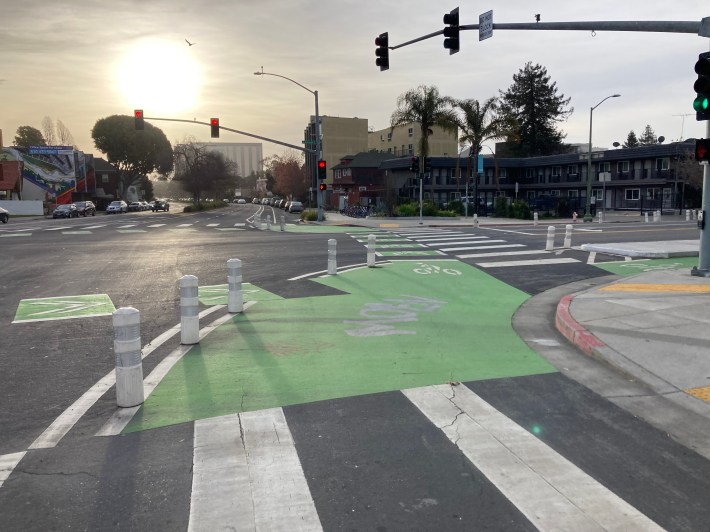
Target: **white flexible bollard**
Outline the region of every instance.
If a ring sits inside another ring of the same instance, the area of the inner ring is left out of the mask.
[[[690,221],[690,211],[691,210],[687,209],[685,211],[685,222]]]
[[[478,228],[479,226],[479,224],[478,215],[476,214],[473,215],[473,220],[474,228]]]
[[[564,244],[564,248],[571,248],[572,235],[573,227],[570,223],[565,226],[566,232],[565,230]]]
[[[179,280],[181,325],[181,344],[187,345],[191,345],[199,343],[199,311],[198,288],[198,277],[191,275],[185,275]]]
[[[266,227],[267,231],[271,231],[271,216],[267,215],[266,220]]]
[[[547,237],[546,246],[545,250],[550,251],[554,249],[555,227],[553,226],[548,226]]]
[[[374,267],[376,262],[376,254],[375,250],[376,246],[376,235],[372,234],[368,234],[367,253],[367,267]]]
[[[132,307],[122,307],[113,312],[115,368],[117,406],[122,407],[132,407],[144,403],[143,375],[141,349],[140,326],[140,315],[138,310]]]
[[[603,213],[604,212],[600,211],[598,213],[598,223],[602,223],[603,221]]]
[[[227,262],[227,268],[228,272],[227,276],[228,284],[228,313],[238,313],[243,311],[243,301],[242,282],[241,263],[241,259],[229,259]]]
[[[648,214],[646,211],[644,214],[644,222],[647,223],[649,222]]]
[[[658,211],[654,211],[653,214],[653,221],[655,224],[658,220]]]
[[[280,220],[280,231],[285,231],[285,215],[281,215]]]
[[[336,255],[337,251],[337,243],[336,239],[328,239],[328,264],[327,273],[330,275],[337,275],[337,259]]]
[[[538,212],[534,212],[533,215],[534,222],[534,226],[537,226],[539,221],[539,217]]]

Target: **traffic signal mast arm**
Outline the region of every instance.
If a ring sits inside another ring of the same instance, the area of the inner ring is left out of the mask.
[[[220,130],[223,130],[239,134],[288,147],[300,151],[313,154],[317,153],[315,149],[308,149],[301,146],[294,145],[277,140],[238,130],[219,125]],[[192,120],[151,117],[143,117],[144,120],[150,120],[167,121],[194,124],[198,124],[212,127],[212,122],[204,122]]]
[[[710,17],[706,17],[699,21],[600,21],[578,22],[552,22],[518,23],[492,23],[492,30],[516,30],[585,31],[595,32],[604,31],[628,31],[696,34],[702,37],[710,37]],[[397,45],[389,46],[390,51],[445,34],[443,29]],[[459,30],[479,30],[479,24],[459,25]]]

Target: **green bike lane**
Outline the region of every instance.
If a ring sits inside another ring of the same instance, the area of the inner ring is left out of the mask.
[[[150,395],[123,432],[132,432],[227,414],[452,382],[552,373],[556,369],[525,345],[511,328],[511,316],[529,296],[460,261],[424,259],[428,261],[398,261],[374,268],[362,268],[312,280],[343,292],[337,295],[283,299],[256,288],[249,297],[257,303],[216,328],[181,358]],[[214,286],[209,297],[215,298]]]

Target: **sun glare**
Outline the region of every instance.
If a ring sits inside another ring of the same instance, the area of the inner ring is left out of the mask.
[[[143,108],[147,115],[172,117],[176,114],[194,107],[199,94],[200,76],[199,65],[195,58],[195,49],[184,43],[180,44],[153,41],[141,43],[130,49],[120,62],[116,71],[118,88],[128,108]]]

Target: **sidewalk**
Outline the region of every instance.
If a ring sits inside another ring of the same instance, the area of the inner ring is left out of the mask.
[[[654,391],[694,411],[710,418],[710,313],[710,279],[691,275],[688,269],[648,271],[564,297],[558,304],[555,321],[558,330],[585,353],[602,360],[634,379],[643,382]]]

